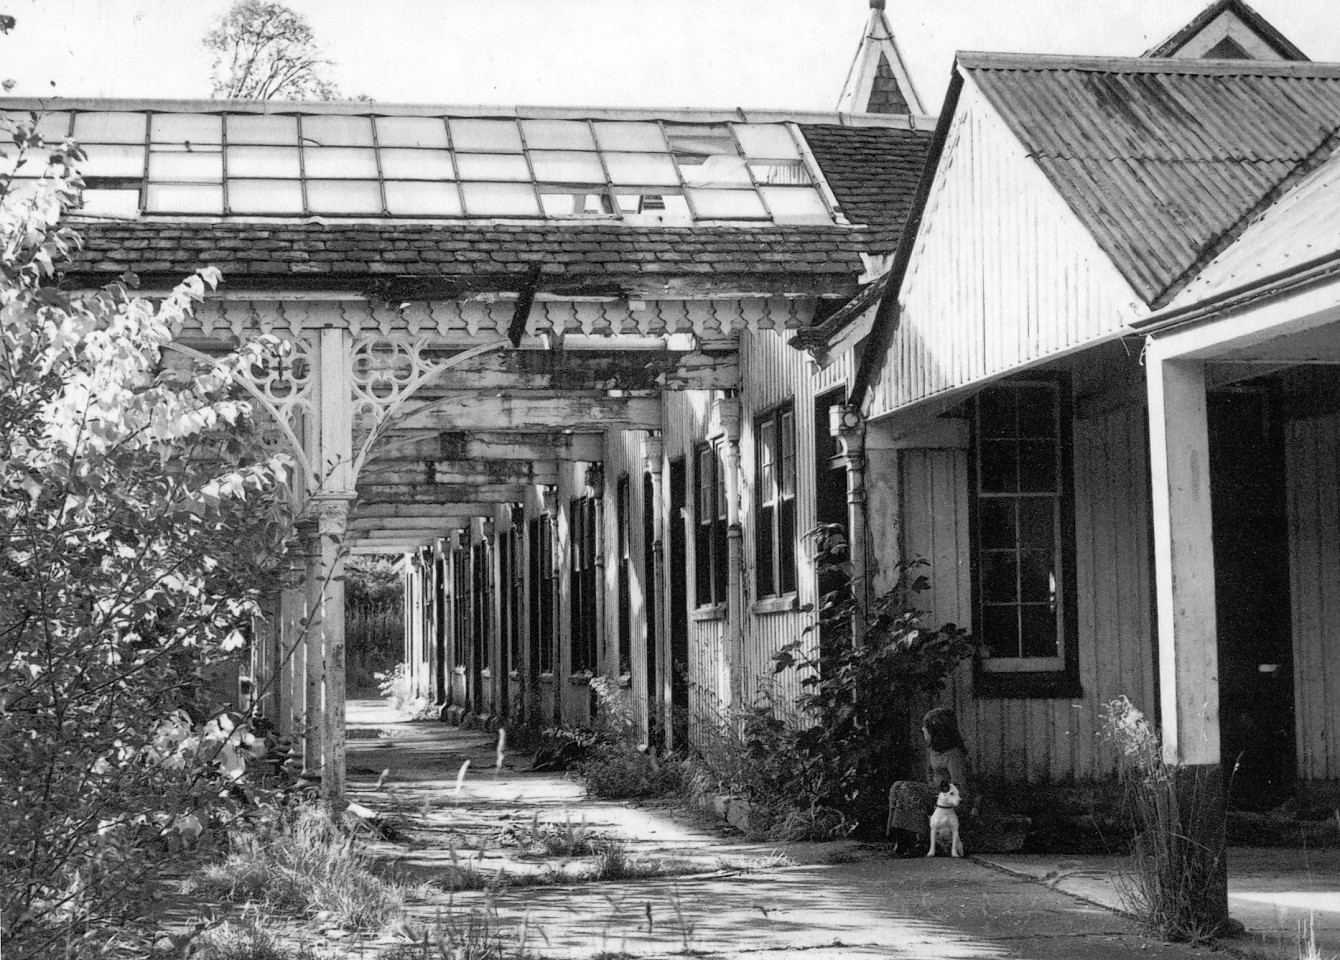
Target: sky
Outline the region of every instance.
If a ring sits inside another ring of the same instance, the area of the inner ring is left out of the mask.
[[[832,111],[869,15],[869,0],[289,0],[288,5],[306,16],[333,65],[328,72],[344,93],[390,103],[589,106],[722,107]],[[232,0],[0,0],[0,11],[17,17],[17,30],[0,38],[0,75],[17,80],[13,95],[34,97],[207,98],[210,65],[199,41]],[[917,91],[929,113],[939,112],[956,49],[1136,56],[1187,22],[1208,0],[887,0],[887,12]],[[1340,29],[1333,0],[1253,0],[1253,6],[1314,60],[1340,60]]]

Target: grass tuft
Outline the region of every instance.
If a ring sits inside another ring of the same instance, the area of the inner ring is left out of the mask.
[[[224,861],[207,867],[200,876],[199,888],[233,902],[257,904],[298,913],[324,913],[343,928],[355,930],[376,930],[402,915],[408,887],[373,873],[368,859],[354,848],[354,837],[316,807],[301,807],[255,834],[238,834],[232,838],[232,851]]]
[[[261,916],[245,913],[241,918],[227,921],[206,931],[192,947],[191,956],[207,960],[315,960],[314,954],[305,944],[295,949],[287,946],[267,927]]]
[[[524,924],[519,931],[511,931],[500,922],[494,912],[485,910],[471,910],[467,912],[453,911],[438,915],[432,927],[423,930],[413,943],[399,945],[383,955],[383,960],[529,960],[534,956],[526,949],[527,930]]]

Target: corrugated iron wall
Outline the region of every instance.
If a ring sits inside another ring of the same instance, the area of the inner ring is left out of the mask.
[[[960,668],[945,696],[958,710],[977,772],[1012,782],[1057,783],[1106,777],[1113,769],[1113,757],[1100,741],[1101,705],[1123,693],[1152,716],[1157,691],[1154,683],[1145,411],[1139,404],[1124,404],[1074,423],[1079,665],[1082,699],[974,699],[970,664]],[[922,557],[930,562],[931,591],[922,598],[934,622],[972,623],[967,450],[910,450],[903,453],[901,466],[904,506],[904,542],[909,558]]]
[[[1146,311],[1130,288],[1001,120],[985,104],[969,78],[935,178],[903,288],[900,323],[872,398],[871,417],[881,416],[947,391],[997,376],[1036,360],[1062,353],[1116,332],[1129,319]]]

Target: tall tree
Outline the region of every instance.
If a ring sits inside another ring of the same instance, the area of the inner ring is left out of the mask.
[[[202,44],[213,54],[212,94],[215,98],[230,99],[332,100],[339,97],[338,87],[323,74],[332,63],[325,59],[306,18],[274,0],[238,0],[205,36]]]

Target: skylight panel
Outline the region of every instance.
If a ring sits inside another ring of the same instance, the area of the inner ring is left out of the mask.
[[[330,146],[373,146],[373,140],[371,119],[367,117],[328,115],[302,116],[301,131],[303,145]]]
[[[229,177],[258,178],[297,178],[301,176],[299,153],[297,146],[234,146],[230,143],[226,152]]]
[[[416,149],[389,149],[383,148],[380,152],[382,174],[389,179],[455,180],[455,173],[450,154],[444,150]]]
[[[319,147],[305,145],[303,151],[304,174],[310,178],[375,179],[378,175],[376,151],[369,149]]]
[[[527,147],[532,150],[546,149],[592,151],[597,148],[589,125],[584,121],[540,120],[522,120],[521,125]]]
[[[736,124],[733,129],[741,149],[746,157],[753,159],[800,159],[800,153],[788,128],[782,124]]]
[[[307,198],[310,211],[319,214],[345,215],[378,214],[382,213],[382,201],[379,183],[375,181],[343,180],[308,180],[307,185]]]
[[[201,145],[218,145],[222,143],[222,118],[218,116],[186,114],[153,114],[150,121],[150,135],[152,144]]]
[[[600,148],[605,151],[649,152],[668,152],[668,146],[659,124],[652,122],[595,121],[593,125]]]
[[[418,181],[401,181],[387,180],[384,185],[387,209],[392,215],[411,216],[459,216],[463,213],[460,195],[455,185]]]
[[[81,194],[80,213],[87,216],[107,217],[121,219],[128,219],[137,217],[139,213],[140,193],[139,189],[84,189]]]
[[[768,214],[758,194],[752,190],[706,189],[690,189],[686,191],[696,216],[701,219],[766,219]]]
[[[540,151],[532,150],[530,156],[535,178],[540,181],[572,183],[605,183],[605,174],[597,154],[571,151]]]
[[[78,163],[79,172],[85,177],[140,178],[144,176],[146,151],[142,142],[138,144],[102,144],[92,143],[86,144],[80,143],[86,155],[86,159]]]
[[[229,211],[234,214],[265,215],[302,214],[304,207],[301,181],[295,180],[254,179],[229,179],[228,184],[228,201]]]
[[[63,113],[46,121],[54,138],[70,126],[89,156],[80,166],[89,190],[123,192],[96,198],[107,210],[125,211],[127,190],[136,195],[136,207],[149,213],[252,216],[485,217],[618,218],[633,223],[689,224],[697,220],[773,220],[779,222],[831,222],[832,216],[790,125],[598,120],[255,114],[108,111]],[[35,160],[21,172],[30,180],[45,166]]]
[[[378,117],[375,121],[378,144],[382,147],[444,148],[449,146],[445,121],[438,118],[406,117]]]
[[[228,145],[249,144],[266,144],[296,146],[298,142],[297,118],[289,116],[239,115],[228,115],[225,125]]]
[[[58,144],[70,135],[70,113],[61,111],[36,111],[38,119],[33,131],[42,137],[45,143]],[[25,111],[3,111],[0,115],[8,124],[7,130],[21,126],[28,127],[33,125],[32,113]]]
[[[524,156],[508,154],[476,154],[460,153],[455,157],[461,181],[475,180],[496,181],[528,181],[532,179],[529,167]]]
[[[452,119],[450,125],[453,146],[459,151],[504,152],[520,153],[523,149],[520,134],[516,121],[506,120]]]
[[[75,119],[73,136],[81,143],[133,143],[143,145],[146,137],[147,117],[142,113],[91,112],[78,114]]]
[[[162,184],[152,183],[148,186],[146,210],[151,213],[201,214],[223,214],[223,193],[221,185],[189,184]]]
[[[530,184],[502,183],[461,183],[466,213],[471,216],[490,217],[533,217],[541,214],[534,187]]]

